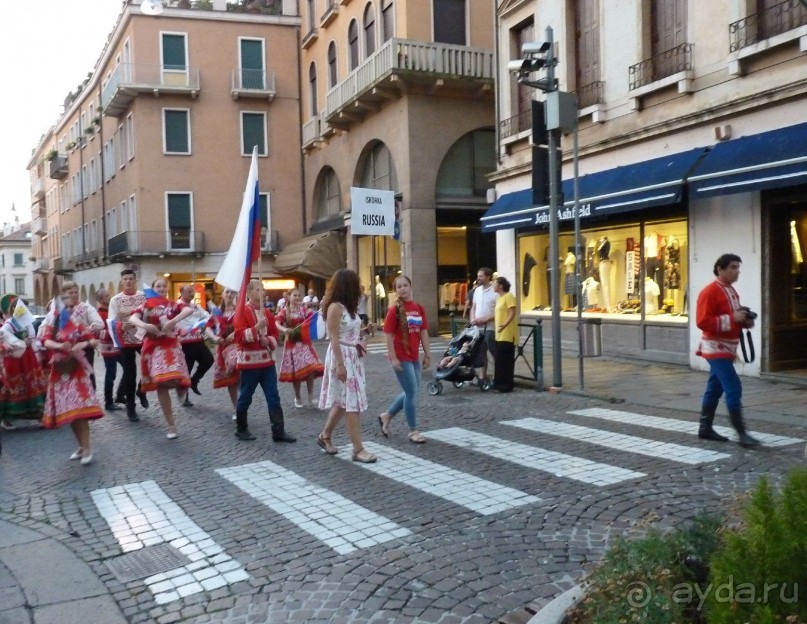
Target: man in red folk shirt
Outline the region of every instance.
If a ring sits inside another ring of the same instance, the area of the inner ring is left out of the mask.
[[[714,431],[713,422],[720,397],[725,392],[731,423],[737,432],[740,444],[745,447],[757,447],[761,443],[746,432],[742,411],[742,385],[734,365],[742,329],[753,327],[756,314],[746,307],[741,306],[738,293],[731,285],[739,279],[741,258],[734,254],[724,254],[717,259],[713,271],[717,279],[702,290],[698,296],[696,320],[697,327],[703,331],[703,337],[696,353],[705,358],[709,364],[710,372],[702,402],[702,412],[700,417],[699,438],[723,442],[728,439]]]
[[[98,349],[103,359],[105,367],[104,387],[105,407],[106,411],[114,411],[119,409],[113,398],[114,383],[117,375],[117,369],[120,351],[115,345],[109,334],[107,322],[109,311],[110,294],[106,289],[102,288],[97,291],[96,296],[97,310],[99,315],[104,322],[104,326],[101,332]]]
[[[257,439],[248,429],[247,412],[258,384],[262,388],[267,402],[272,431],[272,441],[293,443],[297,439],[285,432],[283,411],[280,402],[273,351],[277,348],[279,334],[273,314],[262,305],[263,297],[263,287],[259,280],[251,280],[248,285],[246,295],[247,301],[243,309],[237,309],[234,321],[234,334],[237,347],[236,366],[240,373],[236,411],[236,437],[245,441]]]

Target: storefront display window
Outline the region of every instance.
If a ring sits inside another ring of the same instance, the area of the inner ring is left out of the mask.
[[[368,312],[374,321],[383,320],[387,307],[394,303],[395,292],[392,286],[395,278],[400,272],[401,249],[398,241],[388,236],[360,236],[358,240],[358,262],[360,283],[364,286],[372,305],[368,306]]]
[[[586,314],[652,320],[663,322],[686,323],[687,305],[687,220],[675,220],[583,229],[580,274],[583,310]],[[520,236],[519,243],[521,312],[549,312],[552,308],[548,233]],[[564,231],[559,236],[559,267],[560,305],[563,312],[577,313],[576,271],[578,262],[573,232]]]

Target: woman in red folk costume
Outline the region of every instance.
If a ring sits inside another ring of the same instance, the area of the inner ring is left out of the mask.
[[[131,314],[130,323],[145,331],[141,356],[141,380],[143,392],[157,391],[158,399],[168,426],[166,437],[170,439],[177,439],[177,432],[173,414],[170,390],[174,388],[182,388],[186,393],[191,384],[184,355],[178,337],[177,323],[193,313],[193,309],[178,302],[169,301],[166,297],[168,289],[167,281],[160,277],[152,283],[152,291],[146,291],[146,303]]]
[[[0,426],[4,429],[15,429],[11,419],[22,419],[39,420],[42,416],[43,407],[47,390],[47,380],[36,351],[40,347],[32,326],[21,327],[12,320],[18,297],[12,294],[5,294],[0,301],[0,308],[5,319],[0,330],[26,342],[26,350],[20,358],[6,358],[3,365],[3,379],[2,400],[0,404]]]
[[[239,378],[239,372],[236,368],[237,354],[237,347],[235,343],[234,324],[234,318],[236,303],[237,291],[225,287],[222,295],[221,314],[214,313],[210,318],[206,332],[208,337],[216,344],[213,385],[214,389],[227,388],[234,408],[237,406],[237,397]]]
[[[308,393],[308,406],[316,406],[314,395],[314,379],[323,376],[324,368],[311,341],[306,339],[298,332],[292,331],[315,313],[311,310],[304,308],[302,304],[302,294],[297,288],[290,291],[286,306],[276,314],[276,322],[278,329],[285,337],[284,349],[280,367],[279,382],[292,382],[295,395],[294,404],[298,409],[303,407],[301,396],[301,383],[305,381]]]
[[[50,369],[44,415],[42,421],[44,428],[57,428],[69,423],[79,445],[78,449],[70,456],[70,460],[80,460],[81,465],[88,465],[93,460],[90,439],[89,420],[101,418],[104,413],[97,398],[90,378],[91,372],[86,358],[85,349],[98,346],[97,336],[102,327],[101,320],[94,308],[78,300],[78,287],[74,282],[68,281],[62,284],[61,291],[62,308],[55,303],[43,323],[41,334],[45,348],[50,351]]]

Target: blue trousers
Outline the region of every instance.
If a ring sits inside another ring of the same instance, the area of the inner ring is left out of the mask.
[[[742,410],[742,386],[739,376],[736,371],[732,359],[725,358],[707,359],[710,369],[710,374],[708,378],[705,392],[702,401],[702,407],[706,409],[716,408],[723,393],[725,393],[728,410]]]
[[[387,411],[392,416],[394,416],[403,409],[410,430],[417,430],[416,406],[418,394],[420,389],[421,373],[421,365],[419,361],[401,361],[401,370],[394,370],[399,383],[403,390],[392,402]]]
[[[276,369],[274,365],[261,368],[241,369],[240,374],[236,411],[245,413],[250,406],[255,391],[259,384],[263,390],[270,414],[282,411],[278,389]]]

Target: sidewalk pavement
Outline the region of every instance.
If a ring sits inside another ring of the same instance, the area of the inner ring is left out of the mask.
[[[94,570],[63,543],[70,536],[54,527],[0,513],[0,624],[84,624],[89,621],[107,624],[125,624],[127,620],[99,577],[102,570]],[[612,403],[625,403],[698,412],[707,374],[681,366],[606,358],[587,358],[583,360],[584,386],[579,385],[579,359],[572,357],[562,357],[562,386],[549,391],[590,397]],[[742,377],[747,420],[798,426],[807,426],[807,379],[767,378]],[[549,387],[555,382],[550,360],[543,370],[544,386]],[[519,378],[518,384],[521,389],[535,389],[536,383]],[[526,365],[521,359],[516,368],[516,374],[529,375]],[[722,403],[718,414],[726,414]],[[697,420],[693,414],[693,428]]]

